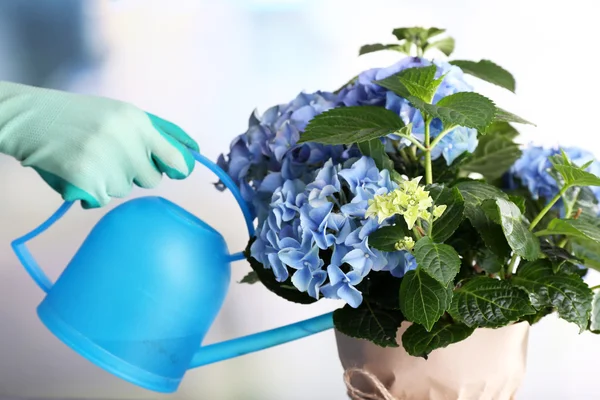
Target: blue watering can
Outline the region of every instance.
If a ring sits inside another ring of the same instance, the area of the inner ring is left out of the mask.
[[[203,221],[177,205],[161,197],[147,196],[126,201],[109,212],[96,224],[54,285],[40,268],[27,248],[26,243],[46,230],[66,213],[74,203],[66,202],[46,221],[36,229],[12,243],[13,249],[26,270],[46,295],[37,309],[37,314],[46,327],[64,343],[90,361],[126,381],[150,390],[167,393],[176,391],[185,373],[189,369],[250,353],[298,339],[332,328],[333,324],[331,313],[275,329],[216,344],[201,346],[203,340],[223,304],[230,281],[232,261],[244,259],[243,252],[230,254],[222,235]],[[195,159],[215,173],[234,195],[243,212],[250,237],[255,235],[250,212],[236,185],[222,169],[200,154],[193,152]]]

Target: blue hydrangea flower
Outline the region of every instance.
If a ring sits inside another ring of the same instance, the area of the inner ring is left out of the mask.
[[[237,137],[231,142],[229,155],[220,155],[217,164],[228,173],[240,189],[243,197],[249,204],[260,225],[268,218],[270,200],[275,188],[283,184],[284,180],[299,179],[307,183],[313,180],[315,171],[330,159],[336,164],[359,154],[358,150],[355,146],[349,149],[345,146],[336,146],[313,143],[297,144],[299,138],[309,121],[317,115],[337,105],[337,96],[332,93],[319,91],[314,93],[301,93],[288,104],[281,104],[270,108],[261,116],[255,111],[250,117],[247,131]],[[218,189],[224,190],[223,184],[217,184]]]
[[[384,79],[405,69],[432,65],[431,61],[416,57],[408,57],[387,68],[379,68],[367,70],[359,75],[356,83],[346,86],[339,94],[339,103],[346,106],[369,105],[383,106],[399,115],[406,124],[411,123],[414,136],[422,142],[424,138],[424,121],[420,111],[411,106],[409,102],[390,91],[373,83],[373,81]],[[449,166],[458,156],[466,151],[473,152],[478,144],[476,129],[460,127],[455,129],[445,136],[432,154],[433,160],[443,156]],[[461,69],[443,61],[432,61],[437,68],[436,79],[446,74],[433,99],[434,105],[442,98],[455,93],[467,91],[472,91],[472,87],[467,83]],[[443,129],[440,119],[434,119],[430,126],[431,137],[435,138]],[[394,135],[389,136],[394,139],[399,139]]]
[[[528,146],[523,150],[523,154],[515,163],[507,174],[505,181],[508,189],[513,189],[517,188],[519,183],[528,188],[531,195],[536,200],[542,198],[548,201],[557,195],[559,191],[559,187],[555,179],[550,173],[552,166],[550,161],[550,157],[561,153],[560,148],[554,147],[550,148],[546,148],[538,146]],[[572,147],[570,148],[562,148],[573,163],[579,166],[591,161],[594,161],[587,169],[587,171],[600,176],[600,163],[595,158],[593,154],[582,149]],[[590,187],[590,188],[600,200],[600,188],[596,187]]]
[[[332,265],[327,266],[327,273],[330,283],[327,284],[321,287],[321,291],[325,297],[333,299],[342,299],[353,308],[357,308],[362,303],[363,297],[361,292],[354,287],[363,279],[357,271],[351,271],[345,274],[338,266]]]
[[[344,166],[329,160],[316,172],[313,181],[306,184],[299,179],[287,180],[272,194],[268,217],[257,231],[257,238],[251,248],[252,256],[273,272],[277,281],[286,281],[293,270],[291,282],[298,290],[318,299],[320,295],[330,298],[342,299],[355,308],[362,302],[362,296],[356,286],[372,271],[389,271],[392,276],[401,277],[407,271],[415,267],[414,259],[406,252],[383,252],[369,246],[369,235],[388,222],[380,223],[377,218],[365,218],[368,201],[378,194],[384,194],[397,188],[397,184],[391,181],[388,170],[379,171],[370,157],[363,157],[346,162]],[[325,265],[323,255],[332,250],[329,265]],[[352,197],[346,198],[349,192]],[[341,196],[343,190],[346,194]]]

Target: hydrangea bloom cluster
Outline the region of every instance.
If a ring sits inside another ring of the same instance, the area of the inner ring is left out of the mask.
[[[384,79],[408,68],[429,66],[433,63],[425,58],[408,57],[387,68],[375,68],[362,72],[355,83],[344,88],[339,94],[338,103],[347,106],[365,105],[382,106],[397,113],[402,119],[405,124],[412,123],[412,131],[414,136],[422,142],[424,138],[424,121],[420,111],[411,106],[407,100],[384,88],[373,83],[373,81]],[[458,127],[444,137],[432,153],[432,160],[443,156],[448,165],[466,151],[473,152],[478,144],[476,129]],[[472,91],[472,87],[465,81],[463,73],[461,69],[446,62],[440,61],[432,61],[437,68],[436,78],[446,75],[438,88],[433,100],[434,104],[444,97],[459,92]],[[434,119],[431,124],[431,136],[436,137],[443,129],[440,119]]]
[[[326,160],[341,161],[359,153],[358,150],[350,151],[344,146],[332,146],[315,143],[297,144],[301,133],[314,116],[336,106],[338,96],[327,92],[317,92],[310,94],[302,93],[289,103],[271,107],[261,116],[254,112],[250,118],[248,130],[232,141],[227,159],[222,154],[218,160],[218,165],[225,170],[239,187],[244,198],[249,204],[260,222],[267,218],[268,204],[275,189],[281,187],[284,181],[297,179],[308,183],[315,169],[322,167]]]
[[[273,193],[268,217],[257,231],[257,238],[251,248],[251,255],[274,273],[277,281],[281,282],[287,280],[292,272],[291,281],[295,287],[315,298],[324,297],[343,300],[353,307],[358,307],[362,302],[362,295],[356,287],[371,271],[389,271],[392,276],[401,277],[409,270],[416,268],[415,258],[409,251],[383,252],[369,246],[368,236],[381,226],[391,223],[391,217],[381,221],[366,215],[369,202],[376,196],[394,192],[399,186],[391,180],[387,170],[379,171],[371,157],[352,158],[343,164],[328,160],[321,169],[317,170],[313,180],[307,184],[300,179],[288,179]]]
[[[301,134],[310,120],[315,116],[334,107],[365,105],[381,106],[396,112],[406,124],[412,123],[414,136],[423,142],[424,123],[421,113],[403,99],[388,90],[373,83],[374,80],[383,79],[408,68],[432,65],[430,61],[422,58],[408,57],[387,68],[371,69],[360,74],[356,82],[345,87],[337,95],[330,92],[302,93],[289,103],[271,107],[260,117],[256,112],[250,117],[248,130],[235,138],[231,144],[228,156],[220,155],[218,165],[226,171],[240,188],[244,198],[250,205],[260,224],[267,219],[271,197],[274,191],[283,185],[284,181],[297,179],[308,184],[316,169],[322,167],[326,160],[331,159],[336,164],[361,154],[356,147],[323,145],[316,143],[296,144]],[[433,160],[443,156],[449,165],[465,151],[473,152],[478,144],[477,133],[474,129],[459,127],[444,137],[432,153]],[[434,97],[434,103],[446,96],[459,92],[472,90],[471,86],[467,84],[460,69],[445,62],[434,61],[437,68],[436,77],[445,76]],[[442,130],[442,123],[436,119],[431,123],[431,136],[436,137]]]
[[[537,146],[528,146],[523,151],[521,158],[517,160],[507,175],[507,184],[510,189],[516,188],[518,184],[517,179],[523,185],[527,187],[533,199],[545,199],[547,202],[559,193],[559,187],[556,180],[550,173],[552,165],[550,161],[550,157],[561,154],[561,148],[555,147],[549,148]],[[600,164],[591,153],[581,149],[572,147],[568,148],[562,148],[562,149],[575,165],[581,166],[593,160],[587,171],[600,176]],[[600,199],[600,187],[590,187],[598,199]]]

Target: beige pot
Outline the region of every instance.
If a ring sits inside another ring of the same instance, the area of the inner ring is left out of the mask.
[[[523,322],[498,329],[478,329],[466,340],[432,352],[427,360],[420,358],[409,356],[401,346],[397,348],[382,348],[367,341],[351,338],[335,331],[340,360],[345,370],[356,368],[365,370],[376,376],[394,398],[401,400],[512,400],[521,384],[526,369],[529,323]],[[370,381],[365,376],[356,374],[352,379],[351,383],[353,387],[367,393],[374,394],[378,392]],[[402,335],[410,323],[403,323],[397,334],[398,344]],[[383,399],[391,397],[378,396]]]

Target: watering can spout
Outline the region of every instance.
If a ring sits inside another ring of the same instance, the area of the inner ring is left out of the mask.
[[[194,356],[189,368],[195,368],[262,350],[309,336],[333,328],[333,320],[332,313],[328,313],[323,315],[309,319],[285,326],[235,339],[228,341],[205,346],[201,347]]]
[[[28,249],[26,244],[58,221],[72,206],[73,202],[66,202],[47,220],[31,232],[11,242],[13,250],[33,280],[46,294],[37,311],[39,318],[49,330],[65,344],[90,361],[119,377],[146,389],[166,393],[175,392],[187,370],[254,352],[302,338],[334,327],[332,313],[271,330],[220,343],[202,346],[203,340],[224,303],[231,276],[231,261],[245,259],[244,252],[231,254],[221,234],[199,218],[166,199],[154,195],[128,200],[107,213],[94,227],[56,282],[52,282],[42,270]],[[255,235],[252,215],[238,188],[229,176],[215,164],[197,152],[192,152],[196,160],[214,172],[231,191],[242,210],[250,238]]]

